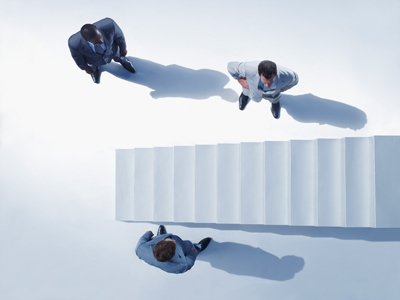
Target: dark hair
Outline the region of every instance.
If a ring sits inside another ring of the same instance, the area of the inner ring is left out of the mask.
[[[84,25],[83,25],[80,31],[81,35],[82,35],[83,39],[87,41],[92,39],[96,37],[98,33],[98,30],[96,26],[92,24],[86,24]]]
[[[275,63],[271,61],[265,60],[258,65],[258,73],[261,77],[262,74],[266,79],[271,79],[271,77],[276,76],[277,72],[277,68]]]
[[[156,259],[157,261],[162,262],[166,262],[170,260],[174,257],[176,250],[176,243],[170,242],[167,240],[162,240],[158,242],[157,242],[155,246],[153,248],[153,255]]]

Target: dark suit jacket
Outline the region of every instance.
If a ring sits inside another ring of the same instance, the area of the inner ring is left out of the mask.
[[[191,269],[195,262],[197,254],[190,248],[195,248],[193,244],[189,241],[183,241],[180,237],[170,234],[171,233],[155,236],[152,238],[153,234],[150,232],[146,232],[139,240],[136,249],[136,253],[139,258],[145,261],[149,264],[170,273],[177,273],[175,274],[183,273]],[[157,242],[167,238],[171,238],[176,241],[177,246],[175,256],[169,261],[165,262],[161,262],[157,261],[153,255],[153,248]]]
[[[106,18],[94,23],[93,23],[99,30],[102,33],[106,50],[104,54],[95,53],[92,49],[82,37],[79,31],[69,38],[68,43],[71,54],[76,63],[80,69],[85,70],[89,69],[88,64],[95,66],[104,65],[111,62],[112,59],[118,51],[118,46],[122,52],[126,49],[126,42],[122,31],[118,25],[110,18]]]

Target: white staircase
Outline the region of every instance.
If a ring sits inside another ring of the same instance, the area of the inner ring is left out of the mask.
[[[305,140],[295,140],[284,142],[273,142],[185,146],[116,150],[116,219],[124,221],[220,223],[310,226],[371,227],[400,227],[400,136],[376,136],[366,138],[320,139],[311,141]]]

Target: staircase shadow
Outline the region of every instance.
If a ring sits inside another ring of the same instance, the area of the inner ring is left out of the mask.
[[[261,249],[239,243],[227,242],[220,243],[213,240],[205,251],[198,256],[197,260],[209,262],[213,268],[219,269],[231,274],[246,276],[250,276],[279,281],[285,281],[294,278],[295,274],[301,271],[305,264],[304,259],[293,255],[285,256],[280,259],[276,256]]]
[[[128,72],[119,64],[113,63],[101,66],[101,71],[105,71],[119,78],[134,83],[145,86],[153,90],[149,93],[153,99],[172,97],[177,97],[195,99],[207,99],[213,96],[219,96],[224,100],[231,102],[237,102],[239,97],[235,91],[231,89],[225,89],[224,87],[229,81],[228,76],[220,72],[209,69],[205,69],[195,70],[180,66],[175,64],[166,66],[147,60],[134,57],[128,57],[137,71],[133,74]]]
[[[361,240],[373,242],[391,241],[398,242],[400,241],[400,228],[360,228],[338,227],[326,227],[304,226],[272,225],[253,225],[231,224],[196,223],[163,222],[123,221],[129,223],[146,223],[158,225],[162,224],[168,226],[183,226],[189,228],[200,228],[220,230],[241,231],[255,233],[270,233],[282,235],[303,236],[318,238],[334,238],[344,240]]]
[[[353,130],[358,130],[364,127],[367,122],[367,116],[363,111],[355,107],[339,102],[331,100],[320,98],[310,93],[311,94],[299,95],[295,96],[291,95],[282,95],[280,102],[282,107],[286,110],[288,114],[292,116],[294,120],[304,123],[318,123],[321,125],[327,124],[333,126],[343,128],[349,128]]]
[[[210,228],[220,230],[237,230],[255,233],[255,232],[262,233],[270,233],[282,235],[298,235],[316,238],[333,238],[345,240],[363,240],[372,242],[393,241],[400,241],[400,228],[354,228],[332,227],[297,226],[277,225],[250,225],[228,224],[196,224],[187,223],[183,224],[178,224],[186,227],[195,228]]]

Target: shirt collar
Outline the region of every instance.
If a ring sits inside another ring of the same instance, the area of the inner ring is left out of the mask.
[[[258,88],[260,90],[267,91],[276,89],[278,78],[278,76],[275,76],[274,81],[271,86],[272,87],[266,87],[262,82],[260,77],[259,81]]]

